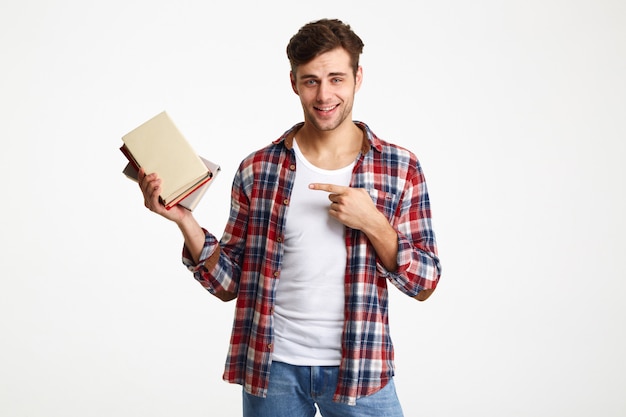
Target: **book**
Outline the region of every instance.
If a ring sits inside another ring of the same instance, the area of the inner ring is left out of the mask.
[[[160,198],[166,209],[170,209],[200,189],[212,179],[214,173],[196,152],[174,123],[167,113],[163,111],[122,137],[123,144],[119,149],[127,158],[132,168],[137,172],[141,167],[148,174],[157,172],[162,181]]]
[[[221,170],[221,166],[202,157],[200,157],[208,168],[213,173],[211,180],[207,182],[177,203],[190,211],[194,210],[204,195],[206,191],[210,186],[217,175]],[[129,161],[122,172],[126,177],[138,183],[138,171]]]

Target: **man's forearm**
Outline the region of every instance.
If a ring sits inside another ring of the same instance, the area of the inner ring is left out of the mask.
[[[372,244],[376,252],[378,257],[383,265],[388,271],[393,272],[397,270],[398,240],[398,236],[396,231],[389,223],[381,212],[377,220],[378,221],[372,221],[369,226],[363,230]]]
[[[204,231],[191,214],[189,214],[179,221],[177,224],[183,235],[185,244],[195,264],[199,261],[205,241],[205,235]]]

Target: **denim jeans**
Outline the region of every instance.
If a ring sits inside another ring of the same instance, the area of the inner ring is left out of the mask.
[[[402,417],[403,413],[392,380],[381,390],[369,396],[359,398],[354,406],[333,402],[332,398],[337,384],[338,372],[338,366],[296,366],[274,361],[271,366],[268,393],[266,398],[257,397],[243,391],[243,417],[314,417],[316,413],[316,404],[322,417],[364,417],[368,416],[377,417]]]

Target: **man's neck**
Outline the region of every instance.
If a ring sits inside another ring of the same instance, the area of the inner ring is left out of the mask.
[[[306,124],[296,133],[296,138],[299,148],[308,161],[320,168],[332,170],[341,168],[348,165],[353,162],[361,150],[363,141],[363,131],[351,122],[339,128],[328,131],[319,131]]]

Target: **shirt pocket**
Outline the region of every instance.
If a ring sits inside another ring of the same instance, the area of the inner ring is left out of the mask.
[[[387,192],[372,188],[367,190],[374,203],[380,212],[382,212],[390,223],[393,224],[393,219],[397,210],[398,200],[399,202],[399,196],[393,193]]]

